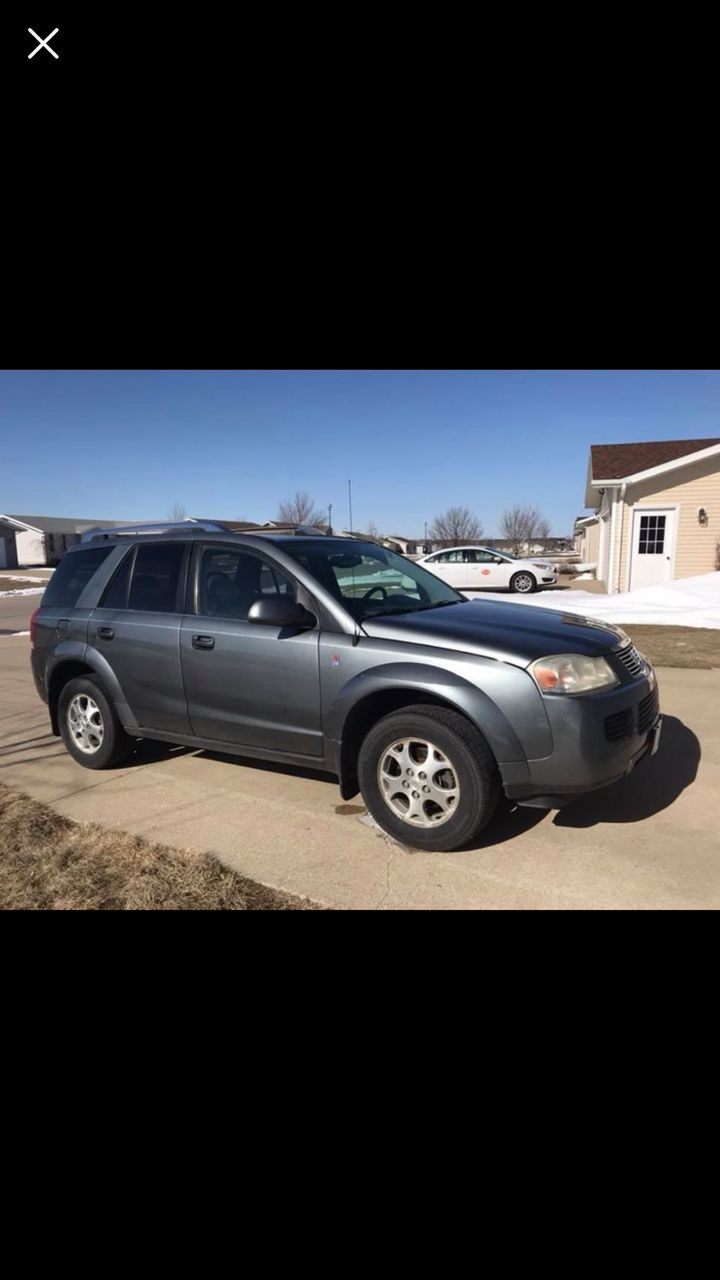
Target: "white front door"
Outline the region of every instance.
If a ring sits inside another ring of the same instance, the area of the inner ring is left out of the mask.
[[[662,584],[670,580],[672,576],[675,510],[670,509],[634,508],[633,515],[631,565],[629,588],[633,590],[643,587]]]

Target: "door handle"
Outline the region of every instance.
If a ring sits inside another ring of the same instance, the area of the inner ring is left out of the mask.
[[[109,626],[98,626],[97,629],[96,634],[99,639],[108,640],[113,640],[115,633],[113,628]]]
[[[198,634],[194,634],[191,639],[192,647],[196,649],[207,650],[213,649],[215,644],[215,639],[212,635]]]

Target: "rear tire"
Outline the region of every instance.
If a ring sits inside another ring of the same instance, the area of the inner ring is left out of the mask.
[[[134,749],[135,739],[126,734],[121,725],[110,699],[100,684],[92,678],[83,676],[72,679],[62,688],[58,702],[58,722],[63,743],[74,760],[83,767],[96,770],[115,766],[128,757]]]
[[[482,734],[462,715],[448,708],[419,704],[389,714],[372,727],[361,745],[358,762],[359,787],[369,812],[387,834],[405,845],[428,851],[455,851],[471,843],[494,815],[502,790],[495,760]]]
[[[519,571],[511,577],[510,586],[510,590],[516,593],[529,594],[537,590],[537,582],[533,574],[527,571]]]

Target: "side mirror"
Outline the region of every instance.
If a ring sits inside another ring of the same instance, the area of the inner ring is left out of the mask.
[[[501,564],[504,562],[503,561],[502,557],[498,556],[494,556],[493,558],[493,562],[497,564]]]
[[[280,595],[269,595],[252,604],[248,614],[247,622],[281,628],[289,627],[311,629],[318,622],[314,615],[289,597]]]

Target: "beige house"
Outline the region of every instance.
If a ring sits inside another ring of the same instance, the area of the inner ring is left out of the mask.
[[[594,508],[593,515],[576,520],[575,545],[583,560],[597,563],[597,576],[611,592],[630,590],[710,572],[720,566],[720,438],[591,446],[585,497],[586,506]]]
[[[599,534],[600,524],[598,515],[593,515],[586,517],[578,517],[575,522],[573,535],[574,549],[579,556],[582,563],[593,564],[597,565],[599,552]]]

